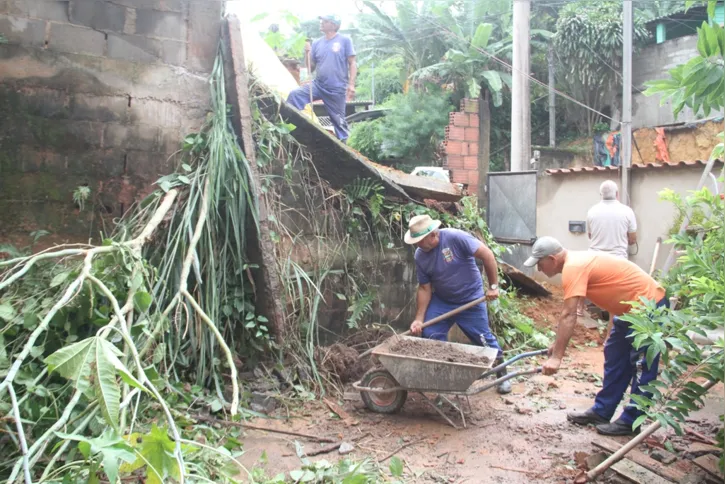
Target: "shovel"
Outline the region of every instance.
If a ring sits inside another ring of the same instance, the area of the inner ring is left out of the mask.
[[[487,300],[486,296],[482,297],[474,300],[448,312],[434,318],[426,322],[425,321],[421,328],[425,328],[458,314]],[[360,355],[359,358],[362,358],[368,355],[372,352],[374,348],[371,348]],[[400,336],[405,336],[410,334],[410,330],[400,333]]]

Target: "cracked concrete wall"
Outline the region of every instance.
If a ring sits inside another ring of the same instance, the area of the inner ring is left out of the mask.
[[[174,170],[183,136],[200,128],[210,107],[208,80],[219,42],[223,0],[0,0],[0,32],[9,42],[0,46],[0,239],[21,242],[28,233],[39,228],[52,232],[55,242],[84,240],[101,232],[103,223],[121,215],[132,203],[149,192],[155,179]],[[72,191],[81,184],[91,187],[91,198],[82,212],[72,202]]]

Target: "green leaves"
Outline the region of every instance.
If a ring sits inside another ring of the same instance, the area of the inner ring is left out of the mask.
[[[393,456],[390,461],[389,468],[391,474],[395,477],[402,477],[404,467],[403,462],[398,456]]]
[[[137,455],[135,460],[121,466],[121,471],[129,473],[142,468],[145,466],[147,475],[146,484],[162,484],[170,478],[178,481],[180,476],[179,464],[174,456],[175,444],[169,437],[165,428],[159,428],[154,424],[149,434],[134,433],[126,437],[127,442],[132,446]]]
[[[716,23],[711,25],[704,21],[702,25],[698,30],[698,41],[697,46],[700,56],[693,58],[685,64],[678,66],[670,71],[670,79],[650,81],[644,84],[649,88],[645,91],[646,95],[661,94],[661,104],[671,101],[674,113],[676,117],[686,106],[691,108],[696,114],[701,111],[707,116],[711,111],[721,109],[725,104],[725,98],[722,93],[725,92],[725,64],[722,59],[725,52],[725,29]]]
[[[498,92],[502,90],[503,86],[503,81],[499,72],[495,71],[488,70],[481,73],[481,74],[485,80],[491,92]]]
[[[9,322],[15,317],[16,313],[14,309],[10,303],[5,302],[0,304],[0,319],[5,320],[3,321]]]
[[[473,37],[471,41],[471,45],[475,48],[485,50],[488,44],[491,34],[493,30],[493,25],[487,23],[479,24]]]
[[[119,472],[119,462],[133,463],[137,458],[132,448],[111,429],[106,429],[100,437],[94,438],[89,438],[79,435],[56,432],[57,436],[62,439],[75,441],[79,442],[78,447],[85,459],[89,460],[94,458],[99,457],[109,481],[116,484]]]
[[[76,383],[76,388],[84,392],[91,387],[98,400],[102,412],[106,420],[113,428],[117,428],[119,416],[120,398],[120,389],[116,378],[117,374],[129,385],[138,389],[145,390],[142,384],[136,380],[125,366],[118,358],[122,353],[111,343],[97,336],[84,340],[61,349],[46,358],[46,363],[50,372],[57,372],[62,376]]]
[[[149,293],[144,291],[140,291],[135,293],[133,298],[134,302],[134,305],[139,311],[144,312],[148,310],[152,303],[152,297]]]

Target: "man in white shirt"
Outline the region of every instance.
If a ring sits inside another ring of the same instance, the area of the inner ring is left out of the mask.
[[[637,240],[636,236],[637,226],[635,216],[632,209],[618,200],[618,188],[615,182],[608,180],[601,184],[600,189],[601,201],[589,209],[587,217],[588,233],[590,241],[590,250],[609,253],[615,256],[626,259],[628,258],[628,246],[635,244]]]
[[[618,186],[613,180],[606,180],[600,186],[601,201],[589,209],[587,216],[588,235],[590,240],[589,251],[605,252],[620,258],[628,259],[628,246],[636,244],[637,240],[636,234],[637,228],[636,219],[632,209],[618,200]],[[582,297],[577,312],[578,316],[583,316],[585,304]],[[611,327],[611,319],[608,331]]]

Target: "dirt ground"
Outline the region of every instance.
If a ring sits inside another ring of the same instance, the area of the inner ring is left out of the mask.
[[[590,406],[601,383],[603,357],[599,331],[580,328],[559,373],[554,376],[537,375],[514,380],[512,394],[500,396],[492,389],[470,398],[470,410],[466,416],[467,428],[456,430],[430,407],[419,394],[410,393],[401,413],[390,415],[375,414],[365,408],[357,393],[348,386],[345,397],[335,400],[349,416],[344,422],[322,402],[312,402],[299,409],[291,418],[279,421],[257,420],[258,424],[335,438],[354,443],[355,449],[349,456],[355,459],[385,459],[393,452],[405,462],[405,477],[409,482],[492,483],[572,482],[576,472],[576,457],[597,452],[591,441],[597,435],[595,429],[575,426],[566,422],[566,413],[573,410],[584,410]],[[295,439],[309,451],[328,445],[267,432],[249,431],[244,441],[245,452],[240,461],[249,468],[258,465],[263,452],[267,455],[266,469],[270,475],[299,468],[302,461],[296,456]],[[719,385],[706,397],[706,407],[690,417],[689,426],[712,437],[725,402],[723,386]],[[548,326],[554,324],[556,311],[553,306],[548,309],[539,307],[537,323]],[[335,461],[341,457],[336,452],[310,458]],[[685,471],[691,471],[692,462],[683,460],[673,464]],[[520,368],[542,364],[543,359],[523,361]],[[674,434],[661,430],[654,437],[660,440]],[[454,411],[447,413],[454,422],[461,423]],[[623,443],[628,438],[617,438]]]

